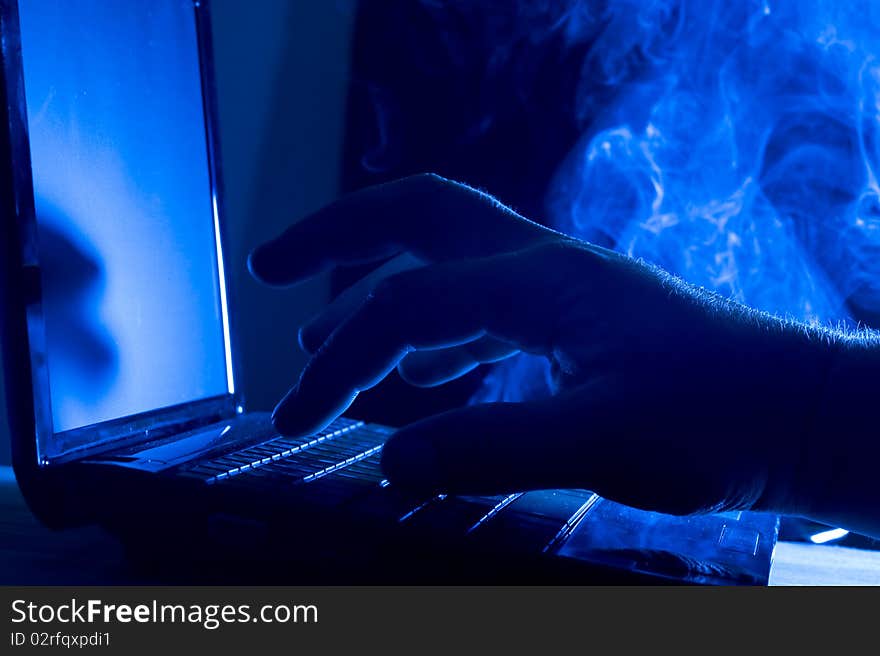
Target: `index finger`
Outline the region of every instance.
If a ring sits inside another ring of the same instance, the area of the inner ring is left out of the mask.
[[[431,262],[470,257],[481,257],[523,248],[542,240],[558,237],[558,233],[525,219],[483,192],[432,174],[423,174],[364,189],[339,199],[293,225],[278,237],[258,247],[249,257],[249,268],[255,277],[270,285],[290,285],[337,265],[356,265],[385,259],[406,251]]]

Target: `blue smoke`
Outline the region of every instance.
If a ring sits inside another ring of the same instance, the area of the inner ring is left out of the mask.
[[[578,103],[585,131],[556,173],[546,199],[547,217],[562,231],[654,263],[691,282],[760,309],[813,324],[880,324],[880,47],[880,4],[869,0],[619,0],[601,8],[596,2],[552,3],[554,20],[538,24],[543,33],[560,32],[568,39],[588,32],[593,42],[585,58]],[[475,400],[523,398],[549,392],[547,364],[526,356],[496,368]]]

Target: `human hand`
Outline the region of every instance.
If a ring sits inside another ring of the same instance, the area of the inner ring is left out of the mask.
[[[748,508],[800,513],[808,500],[802,468],[815,459],[807,409],[815,402],[829,355],[809,331],[692,287],[643,262],[557,233],[522,218],[484,193],[432,175],[420,175],[357,192],[322,209],[255,251],[248,262],[253,274],[268,285],[290,285],[337,265],[363,264],[406,254],[413,268],[381,278],[364,297],[353,291],[301,330],[300,341],[313,355],[297,383],[277,407],[272,420],[284,434],[313,434],[343,412],[360,392],[371,388],[397,366],[403,378],[420,385],[441,384],[483,362],[496,361],[524,350],[550,358],[558,389],[553,398],[525,403],[497,403],[466,407],[428,418],[399,430],[384,447],[383,465],[391,481],[424,492],[493,493],[540,488],[579,487],[633,506],[675,513]]]

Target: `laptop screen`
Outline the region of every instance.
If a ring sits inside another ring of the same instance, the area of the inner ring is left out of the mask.
[[[193,1],[110,2],[106,0],[20,0],[19,9],[23,66],[42,280],[46,362],[53,430],[58,433],[182,403],[233,393],[216,205],[213,201],[201,84],[196,18]],[[54,436],[40,436],[40,452],[49,458],[61,448]],[[63,443],[64,451],[89,444],[86,430],[80,444]]]

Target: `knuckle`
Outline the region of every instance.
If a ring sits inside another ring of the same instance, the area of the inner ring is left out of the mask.
[[[443,189],[449,188],[455,184],[451,181],[435,173],[429,172],[425,172],[409,176],[401,180],[401,184],[412,193],[419,194],[425,194],[436,193]]]
[[[576,252],[577,249],[565,240],[557,239],[552,240],[539,243],[533,247],[530,251],[531,256],[540,262],[552,263],[555,268],[567,267],[577,257]]]
[[[589,273],[601,263],[602,258],[588,244],[571,239],[561,238],[556,238],[537,245],[533,252],[536,257],[543,261],[552,263],[558,269],[569,273],[580,272]]]
[[[314,322],[300,327],[297,334],[297,337],[300,348],[305,352],[311,354],[317,351],[324,340],[320,331],[316,329]]]
[[[601,261],[601,257],[587,247],[572,241],[562,240],[554,240],[536,246],[528,252],[528,260],[523,262],[526,271],[541,271],[543,275],[525,281],[524,287],[534,294],[543,294],[547,302],[554,303],[552,313],[560,316],[566,313],[566,305],[572,303],[584,293],[592,294],[601,286],[611,284],[614,276]]]
[[[451,183],[451,181],[433,172],[425,172],[412,176],[412,178],[417,183],[429,187],[438,187],[447,185]]]

